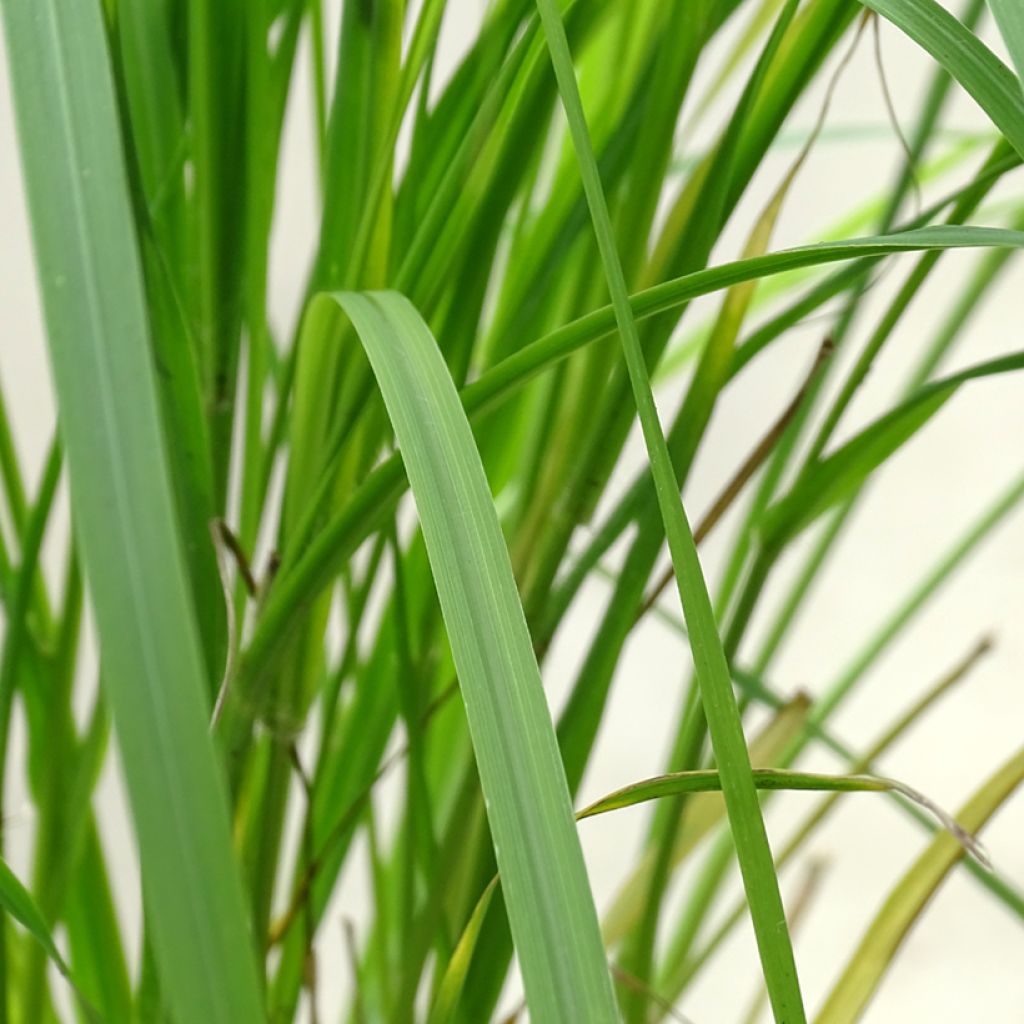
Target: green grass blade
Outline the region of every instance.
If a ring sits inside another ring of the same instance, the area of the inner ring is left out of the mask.
[[[988,0],[988,3],[1012,58],[1021,82],[1024,82],[1024,7],[1016,0]]]
[[[721,792],[722,783],[720,773],[714,770],[696,770],[669,774],[643,780],[620,789],[594,802],[576,813],[577,822],[651,801],[688,794]],[[862,774],[836,775],[768,769],[753,769],[753,777],[758,790],[782,791],[825,792],[836,794],[855,792],[911,792],[904,784],[888,778]],[[481,895],[465,928],[442,982],[430,1016],[430,1024],[441,1024],[452,1019],[466,971],[486,911],[498,880],[497,875]],[[940,820],[951,828],[961,841],[965,839],[953,823],[940,816]]]
[[[889,20],[931,54],[976,101],[1019,154],[1024,156],[1024,93],[1017,78],[976,36],[934,0],[860,0],[863,4]],[[1008,7],[1015,5],[1015,0],[1005,0]]]
[[[818,734],[818,738],[846,760],[851,775],[872,771],[873,762],[901,738],[933,704],[968,673],[976,662],[988,649],[990,642],[987,638],[884,731],[868,750],[856,754],[823,729]],[[699,951],[680,963],[679,958],[673,957],[663,966],[662,991],[671,998],[686,979],[696,974],[709,960],[745,914],[745,904],[739,901],[704,943]],[[779,868],[790,861],[824,820],[839,804],[843,794],[834,793],[821,801],[790,837],[777,855],[776,862]],[[898,805],[920,823],[931,828],[932,822],[913,806],[901,800]],[[973,859],[967,862],[969,870],[981,870]]]
[[[0,390],[0,480],[8,514],[15,532],[20,533],[24,526],[27,510],[27,501],[21,468],[10,425],[10,421],[3,392]]]
[[[70,979],[70,970],[55,943],[44,918],[32,897],[3,860],[0,860],[0,906],[24,927],[43,948],[64,976]]]
[[[456,1015],[459,999],[482,926],[499,879],[495,878],[485,889],[471,915],[458,942],[444,974],[428,1019],[428,1024],[449,1024],[457,1019]]]
[[[609,948],[618,944],[636,925],[642,913],[644,892],[649,891],[652,874],[656,866],[656,851],[648,846],[616,894],[602,918],[602,930]],[[776,765],[782,753],[802,731],[810,708],[810,699],[799,695],[789,702],[779,701],[773,717],[760,732],[752,736],[749,746],[752,764]],[[684,826],[675,843],[672,856],[672,868],[676,869],[703,839],[725,819],[725,808],[719,794],[694,795],[688,800]]]
[[[709,769],[672,773],[643,780],[620,789],[587,806],[576,815],[579,820],[667,797],[693,793],[719,792],[722,788],[722,780],[719,771]],[[885,792],[901,789],[901,784],[893,780],[867,775],[831,775],[771,769],[752,769],[752,778],[757,789],[829,792]]]
[[[883,235],[803,246],[739,260],[680,276],[631,295],[629,304],[635,318],[644,319],[675,309],[698,297],[758,278],[767,277],[790,270],[865,257],[875,257],[900,253],[964,247],[1024,247],[1024,233],[996,228],[944,225],[925,227]],[[509,388],[521,384],[586,345],[612,334],[616,329],[615,310],[609,305],[587,314],[527,345],[462,390],[465,403],[472,412],[502,398]]]
[[[102,647],[105,686],[114,709],[159,964],[181,1021],[260,1021],[262,1014],[256,971],[242,907],[241,888],[231,853],[224,795],[207,730],[204,670],[187,585],[160,422],[140,273],[103,25],[96,5],[8,0],[3,4],[17,116],[48,337],[75,504],[76,526]]]
[[[837,772],[863,774],[826,720],[987,533],[1024,499],[1020,476],[820,686],[822,697],[786,699],[770,680],[769,659],[801,634],[796,616],[865,487],[890,471],[967,378],[1024,367],[1022,352],[955,374],[940,365],[997,269],[1024,245],[1024,220],[1010,188],[1024,157],[1023,16],[1011,0],[610,0],[493,0],[456,25],[450,0],[0,0],[18,36],[10,50],[71,500],[67,518],[55,447],[33,504],[19,458],[26,423],[11,432],[0,395],[0,613],[8,613],[0,667],[0,754],[14,698],[8,773],[23,773],[35,811],[26,887],[89,1006],[72,1007],[47,951],[0,907],[0,1024],[90,1018],[153,1024],[314,1019],[472,1024],[496,1018],[517,946],[532,1004],[516,1016],[638,1024],[670,1016],[728,928],[720,909],[753,922],[760,959],[745,966],[778,1021],[806,1022],[778,881],[791,847],[767,843],[763,820],[772,785],[824,786],[823,806],[868,783],[813,780],[793,758],[814,743],[846,758]],[[662,773],[597,802],[651,815],[647,840],[598,928],[572,811],[630,644],[648,609],[678,632],[686,678]],[[887,116],[823,130],[861,158],[864,145],[884,147],[894,164],[880,193],[783,252],[768,252],[776,207],[758,216],[788,146],[804,154],[820,128],[786,127],[873,37]],[[855,359],[825,359],[721,494],[755,486],[710,599],[688,520],[690,464],[715,440],[711,404],[757,384],[797,332],[820,321],[833,351],[852,344],[881,302]],[[986,247],[984,267],[935,338],[904,339],[921,357],[901,393],[839,437],[865,378],[947,248]],[[142,928],[119,921],[123,893],[94,786],[117,752],[134,819]],[[880,32],[914,46],[928,81],[903,133],[883,78]],[[323,976],[339,940],[330,915],[357,860],[367,859],[369,903],[345,909],[346,992]],[[537,664],[558,666],[574,636],[573,672],[553,738]],[[1024,893],[970,856],[960,865],[1024,920]],[[60,582],[49,564],[68,538],[41,532],[52,499],[75,532]],[[870,290],[907,252],[921,252],[898,287]],[[777,574],[814,531],[794,583],[776,595]],[[411,492],[405,458],[420,444],[434,455]],[[922,850],[937,830],[922,809],[891,790],[884,795],[928,828]],[[986,131],[954,126],[965,91]],[[650,381],[664,382],[672,420],[659,422]],[[675,578],[683,610],[649,606]],[[649,455],[630,470],[629,441],[639,426]],[[728,241],[747,238],[741,259],[711,265]],[[574,637],[595,596],[602,609],[588,637]],[[769,345],[777,351],[743,382],[735,380]],[[400,391],[388,410],[376,370]],[[453,496],[461,480],[475,485],[474,504]],[[513,858],[509,887],[487,884]],[[442,498],[415,521],[430,485]]]
[[[789,791],[841,793],[858,792],[872,792],[896,794],[929,811],[960,845],[989,867],[987,857],[970,832],[923,794],[897,780],[860,772],[841,775],[791,771],[787,769],[756,768],[751,773],[755,787],[762,791]],[[721,771],[708,769],[700,769],[665,774],[628,785],[597,801],[577,813],[577,821],[663,798],[698,793],[722,792],[723,783]]]
[[[223,594],[209,537],[209,520],[215,516],[212,462],[194,336],[185,308],[186,285],[190,278],[185,260],[186,226],[185,166],[187,142],[173,42],[166,29],[171,17],[166,0],[126,0],[118,5],[115,79],[120,91],[129,179],[134,189],[148,301],[150,326],[157,363],[161,368],[157,381],[167,436],[175,440],[169,449],[171,475],[206,665],[212,678],[220,677],[224,658],[225,626]]]
[[[242,30],[245,5],[238,0],[223,0],[218,3],[190,3],[185,8],[188,54],[187,99],[192,180],[189,202],[191,308],[196,324],[198,365],[208,421],[213,471],[215,508],[224,508],[232,437],[234,400],[239,350],[239,283],[243,263],[237,257],[245,191],[238,180],[245,170],[235,162],[235,154],[244,143]]]
[[[551,0],[537,0],[576,153],[619,330],[689,632],[694,663],[715,756],[722,771],[723,790],[752,915],[767,986],[777,1019],[797,1024],[805,1018],[793,955],[772,858],[751,773],[750,761],[726,660],[696,548],[681,502],[668,448],[657,414],[600,179],[589,136],[567,40],[557,5]]]
[[[691,273],[642,291],[629,298],[634,315],[641,319],[674,309],[695,298],[747,281],[799,268],[866,257],[960,247],[1024,248],[1024,233],[993,228],[936,226],[884,235],[788,249]],[[249,685],[247,676],[261,673],[307,601],[333,580],[339,568],[387,511],[387,502],[400,495],[403,481],[400,461],[395,457],[379,466],[342,510],[331,518],[293,567],[285,566],[270,595],[240,669],[240,686]],[[609,305],[582,316],[522,348],[460,391],[464,407],[471,416],[483,412],[583,347],[608,337],[615,329],[615,312]]]
[[[969,368],[949,377],[923,386],[894,408],[861,431],[830,456],[812,464],[788,493],[766,511],[762,524],[765,545],[773,548],[786,543],[828,509],[859,491],[869,475],[921,429],[967,381],[1024,369],[1024,353],[1016,353]]]
[[[704,434],[718,395],[729,380],[729,368],[735,358],[737,340],[750,309],[756,285],[749,283],[729,289],[724,298],[677,419],[669,434],[670,447],[673,435],[683,434],[696,439]],[[659,866],[652,874],[640,923],[624,946],[619,963],[640,979],[649,980],[654,976],[655,949],[665,894],[672,872],[673,848],[688,810],[686,800],[660,805],[652,818],[647,846],[656,852],[655,863]],[[762,208],[747,238],[742,255],[749,258],[765,253],[789,193],[815,143],[817,134],[829,106],[826,98],[812,134]],[[698,695],[690,690],[665,771],[679,771],[699,765],[706,732],[698,708],[689,705]],[[633,993],[624,1004],[634,1011],[629,1019],[644,1024],[647,1018],[647,1002],[641,993]],[[772,41],[783,38],[798,5],[791,2],[784,7],[772,35]],[[683,485],[697,445],[689,443],[690,454],[676,461]],[[852,51],[847,51],[834,72],[833,84],[841,74]],[[762,60],[775,51],[770,40]],[[698,543],[701,531],[698,526],[694,540]],[[826,97],[832,93],[830,83]]]
[[[13,576],[13,587],[4,604],[5,632],[0,660],[0,781],[4,777],[5,757],[12,701],[19,676],[19,665],[23,650],[28,647],[29,635],[28,622],[33,586],[39,566],[42,545],[50,518],[62,467],[62,450],[55,439],[50,446],[38,495],[28,511],[24,531],[19,538],[21,546],[21,562]]]
[[[171,39],[166,29],[170,16],[165,0],[124,0],[118,4],[117,32],[119,55],[132,147],[147,205],[166,257],[176,272],[180,272],[184,239],[185,159],[185,125]]]
[[[14,692],[19,678],[24,649],[29,647],[27,621],[33,586],[39,566],[42,544],[52,509],[62,467],[62,451],[59,443],[55,438],[51,443],[37,497],[32,506],[20,541],[22,546],[21,563],[16,574],[12,600],[5,605],[6,622],[2,656],[0,660],[0,795],[4,789]],[[1,1008],[5,1013],[10,1003],[7,976],[7,958],[6,937],[0,933],[0,961],[5,965]],[[25,972],[28,984],[35,981],[33,997],[41,998],[46,989],[41,969],[45,965],[36,958],[36,976],[32,980],[30,969]],[[42,681],[27,674],[21,687],[26,696],[26,706],[30,706],[32,687],[39,689]],[[7,817],[6,811],[0,798],[0,821]],[[48,687],[48,696],[54,697],[52,688]],[[31,953],[27,959],[31,963],[34,958]],[[32,997],[26,1001],[32,1007]]]
[[[287,557],[268,599],[252,639],[240,665],[236,690],[250,704],[257,704],[285,639],[304,615],[309,601],[331,583],[349,556],[384,517],[405,486],[401,462],[396,455],[378,467],[339,512],[333,515],[297,561],[290,565]],[[694,298],[750,280],[791,269],[844,260],[924,250],[981,246],[1016,248],[1024,246],[1024,233],[980,227],[941,226],[785,250],[687,274],[630,297],[635,316],[648,317],[677,307]],[[606,338],[615,329],[615,310],[606,306],[582,317],[529,344],[461,391],[463,405],[469,415],[480,414],[584,346]],[[242,745],[248,724],[243,720],[235,731],[229,716],[223,724],[230,752]],[[321,313],[316,303],[307,314],[305,331]]]
[[[893,609],[849,662],[825,688],[815,703],[811,716],[812,724],[816,726],[824,722],[848,695],[859,680],[959,568],[982,541],[986,539],[1024,499],[1024,474],[1018,474],[958,536]],[[801,743],[787,754],[787,763],[803,748]]]
[[[131,986],[123,949],[116,910],[95,824],[90,822],[63,915],[72,970],[80,991],[101,1014],[107,1023],[131,1019]]]
[[[415,498],[464,699],[510,919],[532,1017],[537,1022],[616,1021],[618,1017],[555,736],[498,520],[471,432],[456,391],[431,334],[411,304],[397,293],[342,294],[333,297],[350,318],[368,355],[392,421]]]
[[[816,1019],[816,1024],[853,1024],[862,1014],[903,940],[938,888],[964,854],[963,849],[952,836],[940,832],[896,886],[865,934],[861,943]],[[1024,780],[1024,750],[1013,757],[979,788],[956,817],[963,827],[974,832],[980,829]]]
[[[652,379],[655,386],[666,384],[698,354],[706,343],[713,323],[709,319],[672,344],[660,361]],[[887,201],[887,193],[882,190],[876,195],[817,234],[820,241],[850,238],[876,226]],[[962,170],[965,163],[978,152],[983,144],[990,148],[995,140],[994,135],[986,135],[954,146],[930,163],[918,169],[916,175],[918,182],[924,186],[956,170]],[[826,280],[812,268],[777,277],[758,286],[752,302],[752,310],[761,309],[791,293],[804,283],[821,286]],[[737,355],[734,365],[740,365],[753,355],[757,347],[747,350],[748,337]],[[820,148],[830,141],[827,130],[823,128],[815,145]],[[755,336],[765,330],[766,324],[756,329]],[[924,223],[933,218],[928,214]],[[885,130],[891,134],[891,127]]]
[[[860,354],[815,436],[810,452],[820,454],[856,392],[870,370],[871,362],[889,339],[936,264],[935,254],[928,254],[917,262]],[[773,657],[783,636],[806,597],[810,586],[829,554],[835,541],[848,523],[859,498],[855,494],[836,513],[815,543],[787,596],[780,604],[779,611],[755,662],[756,671],[763,672]],[[968,287],[968,295],[961,299],[960,310],[954,314],[918,361],[906,390],[923,384],[952,343],[963,321],[962,304],[980,286],[973,299],[979,298],[991,276],[983,274]],[[948,217],[953,221],[965,220],[991,187],[991,183],[980,180],[956,202]],[[859,300],[848,305],[837,327],[841,333],[846,330],[856,310]],[[985,165],[990,170],[1005,160],[997,151],[1010,149],[1005,142],[992,151]],[[988,264],[1002,253],[994,253],[985,258]],[[761,507],[773,496],[766,490]],[[814,459],[809,454],[805,459],[805,466]],[[777,488],[773,482],[771,492]]]

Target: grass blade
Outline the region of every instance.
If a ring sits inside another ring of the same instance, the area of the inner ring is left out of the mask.
[[[701,769],[657,776],[628,785],[590,804],[576,815],[579,820],[671,796],[693,793],[721,792],[722,784],[720,773],[712,769]],[[771,769],[752,769],[752,778],[757,789],[841,792],[867,791],[876,792],[890,791],[898,785],[892,781],[865,775],[827,775]]]
[[[7,913],[21,924],[42,947],[64,977],[71,981],[70,970],[54,941],[43,915],[29,893],[10,869],[4,860],[0,860],[0,904]]]
[[[62,466],[62,454],[59,442],[55,439],[51,444],[38,494],[33,504],[21,538],[22,556],[10,602],[5,604],[6,627],[0,666],[0,794],[3,793],[10,736],[13,698],[19,677],[24,648],[29,648],[27,622],[30,600],[39,565],[42,544],[51,513]],[[11,1002],[7,978],[9,971],[7,965],[9,951],[6,945],[6,937],[0,933],[0,961],[3,965],[3,988],[0,1008],[5,1016]],[[41,998],[47,988],[41,974],[46,962],[29,955],[29,964],[35,960],[37,973],[33,980],[35,991],[28,999],[29,1008],[33,1006],[32,998]],[[39,679],[30,677],[21,687],[28,704],[33,689],[40,691]],[[0,822],[8,816],[0,798]]]
[[[1024,157],[1024,94],[1016,77],[976,36],[934,0],[860,0],[863,4],[892,22],[932,55],[963,87],[979,104],[1017,152]],[[1014,0],[1005,0],[1006,7],[1015,6]]]
[[[256,971],[242,907],[241,887],[230,849],[226,803],[207,731],[204,669],[187,584],[160,421],[141,279],[101,12],[96,5],[9,0],[3,3],[14,94],[45,316],[76,512],[76,526],[100,638],[107,691],[113,707],[135,825],[157,958],[180,1021],[259,1021],[262,1015]]]
[[[537,0],[587,196],[644,437],[691,641],[691,650],[713,748],[722,773],[723,792],[745,884],[767,986],[776,1018],[798,1024],[805,1015],[781,898],[751,770],[750,761],[727,664],[697,552],[681,502],[668,448],[658,417],[612,229],[611,222],[590,140],[567,40],[555,0]]]
[[[819,738],[848,761],[848,769],[851,774],[871,771],[873,762],[901,738],[934,703],[965,676],[990,646],[986,637],[959,663],[910,708],[887,728],[868,750],[857,754],[822,730]],[[709,960],[745,914],[745,903],[739,901],[698,951],[681,963],[676,958],[663,966],[662,991],[671,997],[688,977],[693,977]],[[834,793],[821,801],[791,836],[777,856],[777,865],[780,869],[791,860],[826,817],[838,806],[842,793]],[[931,821],[902,801],[899,806],[906,808],[920,824]],[[982,871],[977,863],[972,860],[967,862],[969,870]]]
[[[795,269],[860,258],[871,258],[899,253],[970,247],[1024,248],[1024,232],[995,228],[944,225],[919,228],[890,234],[803,246],[739,260],[683,275],[629,296],[629,304],[635,319],[645,319],[677,308],[693,299],[749,281]],[[616,328],[615,308],[609,305],[584,315],[520,349],[463,390],[464,402],[470,412],[482,409],[503,397],[509,391],[586,345],[612,334]]]
[[[124,955],[117,916],[95,825],[91,822],[63,915],[73,975],[80,990],[108,1023],[131,1019],[132,999],[130,981]]]
[[[496,877],[484,890],[459,940],[440,984],[437,997],[431,1009],[428,1024],[448,1024],[454,1020],[464,983],[482,926],[498,882]]]
[[[555,736],[501,530],[473,438],[448,370],[426,325],[408,301],[396,293],[340,294],[333,297],[352,322],[369,358],[390,415],[414,495],[465,704],[512,929],[532,1018],[541,1023],[579,1019],[595,1022],[617,1022],[618,1015]]]
[[[387,502],[398,497],[404,485],[401,462],[396,456],[378,467],[343,509],[333,516],[294,565],[284,566],[266,604],[239,671],[239,688],[253,685],[250,677],[261,674],[307,602],[334,579],[337,571],[387,510]],[[691,273],[634,294],[629,300],[635,317],[646,318],[678,307],[695,298],[757,278],[766,277],[789,270],[860,258],[937,249],[972,247],[1024,248],[1024,232],[990,228],[936,226],[884,235],[788,249]],[[582,316],[527,345],[460,391],[466,413],[478,415],[583,347],[608,337],[615,329],[615,312],[609,305]]]
[[[766,511],[763,521],[764,542],[772,548],[786,543],[828,509],[856,493],[863,485],[868,476],[922,428],[966,382],[992,375],[1017,371],[1024,367],[1024,353],[1015,353],[970,368],[924,386],[861,431],[831,455],[812,464],[787,494]]]
[[[990,8],[1016,67],[1020,80],[1024,83],[1024,7],[1016,0],[988,0]]]
[[[865,934],[860,945],[816,1019],[816,1024],[850,1024],[859,1019],[901,943],[939,886],[963,855],[963,849],[952,836],[940,832],[896,886]],[[981,828],[1024,779],[1024,750],[1014,756],[981,786],[957,815],[958,822],[973,832]]]
[[[956,823],[916,791],[896,780],[867,774],[834,775],[758,767],[750,772],[756,789],[767,791],[800,791],[842,793],[847,792],[884,792],[897,793],[930,809],[956,838],[977,856],[981,851]],[[695,793],[721,792],[723,783],[721,773],[711,768],[666,774],[641,781],[622,788],[589,805],[576,814],[579,820],[667,797]]]
[[[602,919],[602,930],[609,948],[615,946],[636,926],[642,912],[644,893],[649,890],[656,863],[655,849],[648,847],[618,891]],[[787,703],[780,702],[775,714],[760,733],[752,737],[749,748],[752,763],[764,765],[776,764],[782,753],[803,729],[810,707],[809,698],[799,695]],[[684,827],[676,839],[671,859],[674,870],[711,831],[721,824],[725,816],[725,809],[719,794],[694,795],[687,803]]]

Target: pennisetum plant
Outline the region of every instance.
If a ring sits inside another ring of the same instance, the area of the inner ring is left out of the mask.
[[[1011,751],[953,818],[872,767],[989,648],[985,639],[908,709],[880,708],[880,734],[851,747],[836,735],[832,714],[939,588],[1024,498],[1024,476],[1008,483],[947,548],[812,702],[771,682],[774,658],[873,476],[963,388],[1024,367],[1020,350],[949,373],[940,366],[1015,250],[1024,246],[1024,207],[1015,196],[1024,149],[1024,90],[978,34],[987,6],[969,0],[954,14],[934,0],[483,0],[458,61],[445,63],[440,43],[456,10],[444,0],[346,0],[325,12],[322,0],[0,0],[59,425],[34,493],[18,446],[22,426],[0,402],[0,772],[25,774],[35,813],[30,871],[20,879],[0,861],[0,1021],[219,1024],[291,1020],[455,1024],[527,1018],[538,1024],[679,1020],[724,942],[749,919],[757,942],[744,983],[759,996],[745,1019],[809,1020],[789,931],[814,886],[783,901],[778,878],[846,791],[883,792],[921,828],[919,854],[825,987],[815,1021],[856,1021],[931,895],[957,869],[1024,925],[1024,893],[989,865],[973,837],[1024,778],[1024,753]],[[776,249],[772,234],[812,151],[830,141],[827,104],[853,50],[884,18],[931,56],[930,78],[898,145],[898,173],[867,206],[849,208],[828,240]],[[583,808],[578,794],[600,729],[616,730],[609,694],[627,642],[648,615],[661,619],[688,674],[662,770]],[[757,357],[814,317],[827,341],[782,395],[749,455],[719,472],[717,501],[695,519],[686,488],[720,398]],[[300,52],[310,56],[318,218],[298,310],[290,322],[270,313],[271,249]],[[846,411],[947,249],[985,248],[935,337],[908,339],[915,367],[889,408],[851,430]],[[650,821],[621,889],[598,917],[574,820],[650,802]],[[117,912],[125,885],[108,856],[117,831],[96,809],[95,786],[116,742],[141,876],[142,929]],[[823,791],[787,839],[769,845],[761,812],[774,790]],[[567,699],[553,715],[540,672],[568,633],[575,652]],[[988,0],[1013,65],[1024,73],[1024,8],[1015,0]],[[966,137],[946,131],[947,109],[966,91],[991,127]],[[583,586],[600,577],[610,591],[596,622],[566,626]],[[705,572],[698,547],[729,513],[735,525],[722,565]],[[794,140],[786,121],[806,96],[821,106],[817,124]],[[809,774],[797,760],[819,747],[847,764],[838,774]],[[787,167],[754,207],[750,183],[780,153]],[[339,886],[369,863],[365,894],[337,911]],[[898,283],[878,311],[866,299],[883,266]],[[81,653],[85,609],[94,617],[99,657]],[[648,458],[638,470],[626,441],[637,424]],[[53,510],[67,470],[71,529]],[[49,549],[65,552],[62,576],[43,570]],[[801,554],[782,589],[775,570]]]

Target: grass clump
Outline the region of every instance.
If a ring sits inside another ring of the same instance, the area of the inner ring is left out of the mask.
[[[0,0],[60,429],[32,498],[16,442],[23,427],[0,406],[0,590],[5,626],[0,674],[0,749],[6,753],[19,706],[26,722],[23,766],[36,815],[30,875],[21,881],[0,862],[0,903],[19,927],[0,930],[0,1021],[221,1022],[311,1020],[477,1022],[495,1019],[514,963],[530,1020],[645,1023],[679,1016],[722,944],[749,915],[758,948],[744,981],[783,1024],[809,1020],[790,933],[815,885],[785,907],[778,874],[848,791],[883,792],[930,834],[813,1019],[855,1021],[929,897],[959,864],[977,881],[976,893],[1024,921],[1024,895],[988,863],[973,837],[1022,781],[1024,762],[1013,752],[953,819],[874,765],[989,649],[987,638],[910,709],[882,707],[875,743],[848,746],[832,716],[922,608],[1024,497],[1024,478],[1011,482],[919,580],[815,701],[781,692],[770,678],[783,642],[799,642],[799,613],[873,480],[961,391],[1024,368],[1020,351],[940,373],[942,363],[1024,239],[1022,210],[1010,195],[1024,151],[1024,90],[979,34],[986,7],[971,0],[957,18],[932,0],[713,0],[691,3],[496,0],[468,34],[444,0],[223,2]],[[600,730],[614,730],[612,680],[649,614],[669,627],[687,675],[661,770],[579,810],[579,819],[653,802],[642,848],[602,921],[595,908],[574,815]],[[869,202],[840,212],[839,231],[797,247],[773,242],[819,147],[842,145],[856,161],[858,133],[829,127],[831,98],[855,54],[884,18],[931,56],[928,86],[906,129],[887,124],[896,172]],[[692,476],[733,381],[810,320],[820,335],[746,457],[719,473],[717,500],[690,531]],[[271,311],[272,240],[281,215],[282,148],[308,51],[318,216],[296,316],[287,322]],[[950,249],[985,249],[935,338],[899,338],[917,360],[901,392],[865,423],[849,415],[871,368]],[[109,748],[110,717],[123,770],[142,879],[142,935],[124,924],[95,788]],[[827,791],[786,845],[769,845],[762,810],[774,790]],[[541,679],[568,634],[577,648],[564,705],[553,715]],[[351,984],[327,985],[330,941],[340,892]],[[569,624],[585,585],[605,577],[610,596],[585,632]],[[951,132],[947,109],[965,91],[986,115],[990,131]],[[1018,69],[1022,38],[1014,5],[992,1],[994,20]],[[713,572],[698,545],[728,521],[734,530]],[[843,773],[809,773],[795,762],[819,748],[842,760]],[[97,666],[80,653],[87,606],[100,639]],[[792,135],[792,113],[808,97],[820,108],[812,128]],[[345,883],[369,862],[368,898],[351,906]],[[734,862],[744,902],[720,916]],[[53,511],[67,468],[71,531]],[[444,41],[456,27],[468,38],[450,68]],[[638,424],[648,459],[637,469],[627,442]],[[59,580],[44,565],[50,549],[67,552]],[[781,591],[780,566],[804,558]],[[899,283],[873,303],[883,273]]]

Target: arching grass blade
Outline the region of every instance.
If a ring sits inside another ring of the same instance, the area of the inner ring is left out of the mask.
[[[368,356],[391,419],[416,503],[465,705],[512,931],[532,1019],[540,1024],[577,1020],[611,1024],[619,1019],[556,740],[503,537],[473,437],[447,367],[429,331],[412,304],[396,293],[341,293],[319,302],[335,301],[349,317]]]

